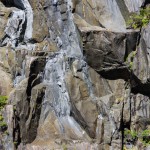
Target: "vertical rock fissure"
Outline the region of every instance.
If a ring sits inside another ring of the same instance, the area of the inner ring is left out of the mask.
[[[122,109],[121,118],[120,125],[120,129],[122,137],[121,142],[122,142],[121,145],[121,150],[124,150],[124,123],[123,119],[124,115],[123,113],[124,109],[124,103],[123,101]]]
[[[139,10],[139,5],[144,0],[123,0],[122,2],[119,0],[57,0],[0,0],[0,8],[4,8],[0,14],[0,24],[1,18],[6,20],[5,30],[2,34],[0,52],[0,63],[9,68],[9,75],[12,74],[14,85],[14,89],[10,94],[9,103],[14,113],[14,122],[12,126],[10,122],[8,126],[12,128],[12,131],[8,130],[9,134],[5,140],[5,146],[13,150],[15,148],[20,150],[25,149],[63,149],[72,149],[76,148],[77,150],[86,149],[111,149],[120,150],[130,146],[124,133],[125,129],[129,129],[141,130],[139,124],[146,125],[144,129],[148,127],[149,105],[148,103],[149,97],[144,102],[145,96],[142,100],[143,95],[149,96],[150,87],[149,80],[149,60],[148,37],[147,30],[142,29],[139,31],[125,28],[125,18],[127,18],[130,11]],[[1,82],[1,73],[4,79],[6,74],[3,75],[3,65],[2,70],[0,65],[0,84]],[[129,141],[135,149],[139,143]],[[0,26],[0,34],[2,28]],[[0,93],[1,91],[1,83],[0,85]],[[5,62],[5,57],[8,62]]]

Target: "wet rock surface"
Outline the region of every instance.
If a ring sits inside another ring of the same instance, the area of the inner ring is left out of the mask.
[[[150,146],[144,145],[140,138],[134,138],[126,139],[125,130],[130,130],[141,133],[146,130],[150,130],[150,102],[149,98],[150,94],[149,73],[150,24],[140,30],[126,29],[126,22],[131,12],[139,11],[140,7],[145,7],[150,2],[142,0],[123,0],[53,0],[8,0],[6,1],[0,0],[0,95],[9,95],[8,103],[2,111],[4,120],[7,124],[7,130],[0,135],[0,149],[13,150],[50,150],[54,149],[99,150],[120,150],[133,148],[141,150],[148,150]]]

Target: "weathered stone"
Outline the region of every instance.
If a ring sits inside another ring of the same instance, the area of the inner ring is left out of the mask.
[[[0,30],[0,39],[2,39],[3,38],[5,34],[4,31],[7,24],[8,18],[10,14],[12,11],[13,10],[9,8],[5,8],[0,1],[0,25],[1,23]]]
[[[38,42],[42,42],[48,35],[49,34],[47,25],[46,21],[46,17],[44,13],[45,12],[41,10],[40,12],[37,8],[37,10],[35,10],[34,14],[33,18],[34,16],[33,23],[33,31],[32,35],[33,34],[32,36],[33,40],[37,41]]]
[[[14,149],[13,138],[13,133],[14,123],[13,125],[14,121],[13,119],[14,113],[13,105],[7,105],[4,110],[4,114],[3,115],[5,119],[4,121],[7,123],[7,132],[6,130],[7,134],[4,134],[3,137],[4,141],[3,141],[5,144],[5,148],[8,149]]]
[[[12,81],[11,75],[5,71],[1,66],[0,68],[0,95],[9,95],[10,91],[11,91],[13,86]]]
[[[77,1],[73,0],[73,8],[75,12],[76,13],[78,14],[90,24],[94,26],[101,26],[114,31],[125,31],[125,22],[121,13],[118,6],[116,1],[100,1],[96,0],[96,1],[91,0],[85,1],[86,0],[81,0]],[[113,13],[113,18],[112,16]]]
[[[55,149],[100,150],[120,150],[124,147],[129,148],[145,149],[139,137],[135,141],[130,137],[129,142],[126,142],[125,129],[141,132],[150,128],[149,111],[149,98],[150,94],[149,73],[149,25],[139,30],[127,30],[124,22],[128,20],[129,12],[139,11],[139,6],[145,7],[147,1],[138,0],[130,2],[126,0],[123,1],[119,0],[100,0],[50,0],[15,0],[0,1],[0,39],[1,43],[0,48],[0,95],[9,95],[8,105],[4,108],[4,119],[8,124],[8,129],[9,135],[0,138],[0,145],[4,149],[32,150]],[[5,137],[3,147],[1,139]]]

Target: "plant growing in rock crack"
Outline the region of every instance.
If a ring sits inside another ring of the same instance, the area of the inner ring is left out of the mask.
[[[141,135],[141,141],[144,145],[145,146],[150,145],[150,130],[145,130],[141,133],[140,137]]]
[[[4,122],[0,122],[0,127],[3,129],[7,128],[7,124]]]
[[[7,103],[7,98],[8,100],[7,96],[0,96],[0,112],[2,110]],[[3,121],[4,119],[1,113],[0,115],[0,127],[1,131],[6,131],[7,129],[7,124]]]
[[[4,135],[9,135],[9,133],[10,132],[6,131],[5,130]]]
[[[68,150],[67,145],[65,144],[62,145],[63,149],[64,150]]]
[[[132,138],[132,139],[136,139],[138,137],[138,133],[136,131],[132,130],[125,129],[127,130],[124,131],[124,135]]]
[[[17,145],[18,143],[19,142],[14,142],[14,145]]]
[[[3,121],[3,117],[0,113],[0,121]]]
[[[144,146],[146,146],[150,145],[150,130],[144,130],[140,132],[134,131],[136,130],[131,130],[125,129],[124,132],[124,134],[126,141],[137,141],[139,139]]]
[[[127,24],[131,27],[135,29],[142,28],[142,27],[147,25],[149,23],[150,19],[150,6],[146,7],[145,9],[141,9],[139,13],[138,14],[136,13],[132,13],[129,20],[128,20]]]
[[[7,98],[8,100],[7,96],[0,96],[0,111],[7,103]]]
[[[125,63],[127,64],[129,69],[132,70],[133,68],[133,61],[137,52],[138,51],[132,51],[128,56],[126,59]]]

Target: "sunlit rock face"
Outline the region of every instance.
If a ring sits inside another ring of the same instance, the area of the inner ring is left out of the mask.
[[[117,31],[121,31],[122,32],[126,30],[125,27],[125,22],[122,15],[118,5],[116,1],[104,0],[98,1],[100,0],[86,0],[88,1],[80,0],[79,1],[73,0],[75,14],[79,15],[82,18],[88,23],[91,25],[96,26],[101,26],[111,30]]]
[[[143,3],[144,5],[145,0],[134,0],[132,1],[128,0],[124,0],[126,5],[128,8],[129,12],[134,12],[139,11],[139,10],[142,5]]]
[[[149,98],[150,94],[149,75],[149,42],[150,29],[148,25],[140,30],[126,29],[126,23],[131,12],[138,12],[141,7],[145,7],[149,2],[142,0],[66,0],[0,0],[0,95],[9,95],[8,105],[2,111],[4,120],[7,124],[7,130],[4,132],[0,127],[0,149],[13,150],[50,150],[54,149],[99,150],[120,150],[124,148],[143,149],[145,145],[139,139],[127,141],[124,133],[125,129],[141,132],[150,128],[150,123],[149,119],[150,115],[150,102]],[[147,145],[146,150],[150,149]]]

